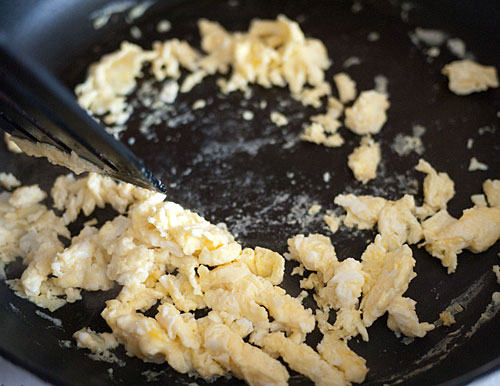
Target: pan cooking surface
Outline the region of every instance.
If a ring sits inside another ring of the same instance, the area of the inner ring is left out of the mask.
[[[335,72],[346,71],[357,82],[358,90],[373,89],[375,75],[387,76],[391,104],[386,125],[375,138],[381,142],[383,159],[376,179],[364,186],[355,180],[347,166],[347,158],[360,139],[345,129],[340,130],[347,143],[342,148],[332,149],[298,141],[302,125],[314,111],[292,100],[287,89],[252,87],[253,95],[246,99],[240,92],[224,96],[217,91],[214,78],[209,78],[187,94],[180,94],[173,107],[161,112],[161,124],[153,125],[145,135],[138,130],[149,111],[140,105],[136,92],[130,98],[137,108],[122,139],[168,187],[169,198],[203,215],[212,222],[224,222],[244,246],[263,246],[282,253],[287,250],[286,239],[298,233],[328,233],[320,216],[308,216],[307,211],[312,204],[320,204],[325,209],[334,209],[333,197],[344,192],[378,195],[395,200],[407,192],[421,198],[422,175],[413,170],[420,156],[414,153],[400,158],[391,147],[398,132],[412,136],[412,127],[417,124],[425,127],[423,157],[439,171],[446,171],[454,181],[457,193],[449,205],[449,212],[456,217],[471,204],[469,195],[481,192],[481,183],[488,178],[499,178],[500,144],[498,137],[500,94],[498,89],[463,97],[452,94],[447,87],[447,79],[440,73],[442,66],[455,59],[443,46],[440,56],[431,60],[411,42],[407,34],[417,26],[440,28],[454,36],[462,38],[480,63],[500,67],[500,43],[470,33],[465,27],[449,22],[437,13],[429,13],[419,4],[409,12],[409,23],[402,21],[400,5],[366,5],[359,13],[353,13],[349,2],[259,1],[249,2],[186,1],[156,4],[135,24],[143,31],[140,40],[132,38],[122,16],[114,16],[103,29],[89,33],[88,41],[79,43],[53,67],[71,88],[84,79],[87,66],[103,54],[116,49],[124,38],[148,48],[153,40],[181,38],[198,47],[199,41],[196,22],[201,16],[219,22],[229,30],[246,30],[252,17],[275,18],[280,12],[298,21],[306,35],[323,40],[334,63],[326,74],[329,80]],[[417,301],[417,311],[421,321],[433,322],[452,300],[460,296],[466,310],[456,315],[457,323],[450,327],[441,327],[408,345],[386,328],[386,317],[382,317],[369,329],[370,342],[352,339],[350,346],[368,361],[367,385],[391,384],[401,378],[408,385],[437,384],[461,376],[500,357],[500,337],[495,328],[500,320],[497,316],[470,334],[491,299],[491,293],[499,289],[490,267],[498,262],[498,242],[488,252],[476,255],[465,251],[460,255],[456,274],[448,275],[438,260],[413,245],[417,276],[411,283],[407,295]],[[109,330],[100,316],[105,300],[114,297],[118,291],[85,293],[82,301],[68,305],[50,315],[63,321],[61,328],[35,314],[36,306],[18,297],[2,282],[0,286],[1,323],[0,350],[7,356],[56,383],[74,385],[140,384],[146,382],[145,371],[158,375],[147,384],[186,384],[195,380],[170,370],[166,365],[147,364],[136,358],[127,358],[122,347],[116,351],[128,366],[122,367],[89,359],[84,351],[75,349],[71,334],[86,325],[97,331]],[[1,145],[0,152],[2,171],[13,172],[25,185],[36,183],[46,190],[65,169],[22,155],[12,155]],[[331,237],[339,258],[358,257],[375,235],[373,231],[358,231],[342,228]],[[289,125],[279,128],[268,119],[274,109],[289,117]],[[489,171],[467,172],[472,155],[489,165]],[[299,294],[298,278],[287,275],[282,285],[294,296]],[[157,33],[156,26],[161,19],[172,21],[172,29],[166,33]],[[311,384],[304,376],[291,372],[290,385]],[[19,277],[21,264],[15,263],[6,271],[9,278]],[[359,57],[361,64],[343,68],[344,61],[353,56]],[[207,100],[205,109],[192,110],[192,104],[200,98]],[[97,212],[102,223],[114,215],[106,209]],[[320,340],[319,333],[312,332],[307,341],[314,346]],[[215,384],[243,384],[236,379],[220,379]],[[253,111],[254,119],[248,121],[242,118],[244,111]],[[374,31],[381,36],[376,42],[366,38]],[[80,16],[88,30],[91,24],[87,16]],[[311,296],[304,301],[306,306],[315,307]],[[472,149],[465,147],[469,138],[475,140]],[[67,340],[72,341],[70,348],[62,347]],[[295,265],[287,263],[287,274]],[[261,108],[261,100],[267,101],[267,107]],[[160,84],[151,81],[153,89]]]

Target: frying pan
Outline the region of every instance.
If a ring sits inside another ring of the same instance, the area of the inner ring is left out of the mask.
[[[346,144],[336,150],[296,141],[306,119],[313,111],[292,100],[285,89],[253,87],[253,95],[246,100],[240,92],[225,96],[218,93],[213,77],[177,99],[174,109],[165,112],[162,122],[152,128],[149,140],[137,130],[148,111],[138,106],[122,139],[136,153],[157,176],[168,183],[169,198],[201,214],[214,223],[224,221],[244,246],[261,246],[285,253],[287,238],[298,233],[327,232],[320,217],[310,217],[306,213],[312,202],[333,209],[333,196],[345,192],[377,194],[394,200],[409,192],[421,198],[421,188],[415,188],[415,177],[421,186],[422,178],[413,169],[419,157],[415,152],[401,158],[390,148],[397,133],[411,134],[413,124],[425,126],[423,157],[439,171],[446,171],[456,183],[457,194],[448,208],[455,217],[471,205],[469,195],[480,192],[483,179],[499,177],[500,143],[498,136],[500,97],[498,89],[459,98],[450,92],[440,68],[455,58],[444,48],[431,62],[407,36],[415,27],[438,28],[463,39],[479,62],[500,67],[500,16],[498,1],[415,1],[410,6],[394,1],[368,2],[355,14],[349,1],[242,1],[172,0],[153,3],[142,16],[130,24],[126,11],[113,15],[105,26],[94,30],[91,17],[107,6],[119,4],[95,0],[25,0],[17,3],[3,2],[0,6],[0,28],[14,46],[51,70],[71,88],[84,79],[88,65],[127,39],[149,48],[153,40],[177,37],[199,45],[196,21],[200,16],[220,22],[230,30],[246,30],[252,17],[273,18],[281,12],[298,21],[307,35],[323,40],[333,61],[327,77],[343,70],[343,62],[352,55],[361,58],[361,64],[347,68],[361,90],[373,88],[373,77],[381,73],[389,79],[390,102],[387,122],[380,135],[383,157],[378,178],[365,186],[353,180],[345,160],[360,139],[342,129]],[[498,242],[488,252],[474,255],[466,251],[459,256],[458,272],[449,276],[436,258],[413,246],[417,275],[406,294],[416,300],[420,320],[432,322],[457,296],[465,308],[451,327],[441,327],[407,345],[387,329],[384,316],[370,328],[370,343],[354,338],[349,345],[367,360],[369,370],[366,385],[401,384],[409,385],[462,384],[500,366],[499,314],[474,328],[490,301],[492,292],[500,289],[490,268],[498,262]],[[105,300],[116,296],[119,287],[107,292],[84,293],[82,300],[49,314],[62,321],[62,328],[41,317],[34,305],[18,297],[2,282],[0,286],[0,354],[55,384],[74,385],[146,384],[146,371],[152,384],[184,385],[197,380],[174,372],[166,365],[158,365],[127,357],[121,347],[116,354],[127,366],[92,361],[84,350],[64,346],[73,332],[87,325],[100,332],[109,330],[99,315]],[[46,190],[65,169],[26,156],[10,154],[0,145],[0,169],[13,173],[25,184],[37,183]],[[341,229],[331,237],[340,258],[359,257],[374,233]],[[278,129],[268,119],[271,110],[279,110],[290,118],[290,124]],[[488,171],[467,172],[471,155],[490,165]],[[293,296],[299,294],[298,278],[287,275],[283,285]],[[7,278],[19,277],[23,268],[18,261],[7,268]],[[172,22],[171,32],[159,33],[155,25],[164,18]],[[291,371],[290,385],[311,384],[305,377]],[[191,110],[193,101],[204,97],[208,105],[203,109]],[[132,24],[140,27],[143,37],[134,40],[129,33]],[[217,379],[216,385],[243,384],[238,379]],[[107,209],[96,212],[102,222],[114,215]],[[255,112],[254,120],[242,120],[245,109]],[[376,30],[381,39],[371,43],[366,36]],[[320,338],[315,331],[307,339],[314,346]],[[469,137],[474,140],[472,150],[465,147]],[[314,307],[312,297],[307,297],[304,305]],[[261,99],[269,103],[264,109],[259,108]],[[294,265],[286,263],[288,275]],[[83,219],[71,229],[77,231]],[[121,2],[133,6],[133,1]]]

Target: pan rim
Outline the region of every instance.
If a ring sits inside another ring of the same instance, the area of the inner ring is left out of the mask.
[[[46,382],[48,382],[55,386],[70,386],[73,384],[65,382],[52,373],[44,370],[43,366],[34,365],[12,353],[0,346],[0,356],[4,359]],[[477,380],[498,370],[500,378],[500,356],[490,361],[466,373],[442,383],[437,384],[436,386],[459,386],[466,385],[472,381]]]

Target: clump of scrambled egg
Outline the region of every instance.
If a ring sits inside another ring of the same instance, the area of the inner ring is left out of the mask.
[[[437,210],[446,209],[448,201],[454,196],[455,192],[454,187],[454,183],[448,175],[448,174],[442,172],[438,173],[429,163],[422,159],[420,159],[415,169],[419,171],[427,174],[424,180],[423,186],[424,198],[424,205],[421,207],[416,209],[417,214],[421,219],[436,213]]]
[[[420,224],[415,215],[417,210],[412,195],[393,201],[367,196],[339,196],[336,201],[346,207],[348,214],[344,222],[366,228],[378,225],[379,234],[361,256],[361,261],[351,258],[338,259],[329,237],[318,234],[294,236],[288,240],[289,250],[285,257],[298,261],[302,267],[313,272],[301,282],[301,288],[313,290],[318,309],[315,314],[279,286],[283,279],[285,259],[279,254],[264,248],[243,249],[225,229],[211,224],[196,214],[165,200],[165,196],[90,173],[86,178],[75,179],[72,175],[58,177],[51,192],[54,203],[61,217],[41,203],[47,195],[36,186],[21,187],[1,196],[0,233],[3,265],[21,255],[27,267],[20,279],[8,282],[17,293],[50,310],[79,299],[81,288],[90,291],[110,289],[115,281],[124,287],[118,296],[107,302],[102,315],[112,330],[112,337],[84,329],[74,334],[80,346],[92,349],[102,360],[114,360],[108,350],[121,342],[131,355],[157,363],[165,362],[181,373],[195,373],[207,380],[229,371],[252,384],[287,384],[287,369],[273,358],[280,356],[291,368],[308,376],[318,384],[344,384],[363,381],[368,370],[364,360],[348,348],[347,341],[359,334],[365,340],[369,339],[367,329],[383,314],[388,313],[388,328],[409,337],[422,337],[435,326],[418,320],[414,300],[404,296],[410,282],[416,276],[410,244],[415,244],[425,237],[426,247],[431,253],[458,253],[457,249],[484,250],[500,237],[498,208],[475,207],[465,211],[461,220],[452,219],[443,209]],[[121,214],[98,228],[87,224],[79,234],[71,238],[67,226],[81,214],[91,216],[95,208],[110,204]],[[317,324],[324,336],[316,351],[303,342]],[[474,221],[491,222],[490,236],[469,234]],[[193,311],[206,308],[210,310],[206,317],[196,318]],[[141,313],[160,303],[153,318]],[[491,198],[496,180],[484,184]],[[338,314],[334,324],[327,322],[332,309]],[[64,248],[58,236],[71,239],[69,247]],[[448,234],[468,235],[452,239],[450,248]],[[447,178],[434,180],[448,183]]]
[[[426,250],[433,256],[441,260],[442,265],[448,269],[448,273],[452,273],[456,270],[457,262],[457,255],[461,253],[463,249],[467,249],[474,253],[484,252],[494,244],[500,237],[500,215],[499,208],[495,207],[498,199],[500,183],[496,180],[486,180],[483,185],[483,189],[491,207],[477,205],[463,211],[463,215],[457,220],[450,215],[446,209],[447,203],[453,196],[455,192],[453,182],[446,173],[438,173],[425,160],[421,160],[415,169],[427,173],[424,183],[424,204],[421,208],[415,205],[413,196],[407,195],[395,202],[378,197],[369,196],[339,195],[335,198],[335,203],[343,207],[347,213],[343,223],[349,227],[356,226],[360,229],[370,229],[378,223],[378,231],[392,249],[405,243],[416,244],[423,238]],[[419,222],[419,218],[426,221]]]
[[[321,107],[321,97],[331,94],[331,87],[325,80],[325,70],[331,65],[326,48],[321,41],[306,37],[297,23],[281,15],[275,20],[253,20],[248,31],[231,33],[227,31],[218,23],[201,18],[198,23],[203,53],[198,52],[185,41],[174,39],[163,42],[153,42],[153,50],[144,50],[140,46],[124,41],[119,50],[102,57],[100,61],[91,66],[86,81],[75,88],[79,104],[93,114],[102,115],[106,124],[124,124],[133,112],[132,106],[126,103],[126,96],[134,90],[137,78],[142,77],[143,64],[150,63],[152,73],[159,82],[168,77],[176,81],[181,77],[181,69],[189,70],[180,87],[180,92],[188,92],[208,75],[231,73],[229,79],[221,78],[216,81],[223,92],[228,93],[238,90],[247,91],[249,84],[256,84],[268,88],[274,86],[289,87],[292,96],[306,105]]]
[[[475,207],[464,210],[462,215],[458,220],[449,215],[446,210],[442,210],[428,219],[423,224],[423,229],[425,236],[425,248],[432,255],[440,259],[443,265],[448,268],[448,273],[452,273],[456,270],[457,262],[457,255],[461,253],[463,249],[467,249],[474,253],[484,252],[496,242],[500,237],[500,209],[487,207]]]
[[[342,72],[337,74],[333,77],[337,89],[339,94],[339,98],[342,103],[347,103],[353,101],[356,97],[356,84],[354,80],[352,80],[348,74]]]
[[[125,41],[117,51],[104,56],[89,68],[87,79],[75,89],[80,105],[92,114],[101,116],[106,124],[124,124],[133,112],[133,106],[126,103],[126,97],[136,88],[136,79],[143,76],[143,66],[149,62],[151,73],[157,81],[170,80],[164,87],[166,101],[172,102],[179,91],[187,93],[208,75],[229,74],[229,78],[218,78],[217,83],[223,93],[237,91],[250,92],[249,85],[257,84],[266,88],[276,86],[289,88],[292,96],[304,105],[319,108],[323,105],[322,97],[328,97],[327,112],[313,116],[301,135],[302,140],[330,147],[341,147],[345,140],[337,131],[342,125],[339,118],[344,109],[343,105],[356,99],[356,83],[345,73],[338,73],[333,77],[340,100],[332,96],[332,87],[325,79],[325,72],[331,64],[326,48],[320,40],[306,37],[298,24],[280,14],[276,20],[253,19],[247,32],[229,32],[218,23],[203,19],[198,20],[202,53],[191,46],[188,42],[175,39],[154,42],[152,50],[145,50],[139,46]],[[354,105],[345,109],[345,126],[358,135],[379,133],[386,120],[386,111],[389,105],[386,94],[371,90],[362,92]],[[369,147],[362,145],[351,157],[349,165],[357,178],[365,183],[376,176],[376,165],[380,160],[380,150],[377,144]],[[178,82],[181,76],[181,69],[189,71],[179,88]],[[280,122],[287,122],[286,116],[281,116]],[[374,168],[368,158],[376,164]]]
[[[278,285],[282,282],[284,273],[284,257],[265,248],[243,249],[225,229],[214,225],[174,203],[164,201],[165,196],[90,173],[86,178],[75,179],[72,175],[58,177],[51,192],[55,208],[63,214],[58,215],[41,203],[47,195],[36,186],[20,187],[12,192],[2,194],[0,224],[2,263],[6,264],[20,255],[27,266],[20,279],[9,282],[17,293],[52,311],[80,298],[80,289],[91,291],[111,289],[115,281],[123,287],[116,299],[108,301],[102,315],[112,330],[113,337],[83,330],[74,334],[80,346],[95,350],[101,357],[109,359],[104,353],[116,346],[114,339],[124,345],[130,354],[155,363],[165,362],[181,373],[195,372],[207,380],[229,371],[252,384],[287,384],[288,370],[273,357],[280,356],[293,368],[301,371],[321,384],[346,384],[345,370],[330,362],[303,342],[316,325],[315,315]],[[357,307],[364,278],[358,261],[351,259],[337,262],[332,244],[322,261],[311,260],[307,267],[332,276],[325,290],[337,298],[329,301],[346,308]],[[81,214],[91,216],[96,207],[111,204],[121,214],[98,228],[87,224],[77,236],[71,237],[67,228]],[[355,265],[361,276],[352,282],[354,289],[349,288],[349,270]],[[155,317],[148,317],[141,313],[160,303]],[[336,344],[350,358],[357,358],[343,342]],[[192,311],[209,308],[207,317],[195,318]],[[355,379],[364,379],[367,369],[363,366]],[[335,383],[321,381],[325,375],[335,376]],[[71,240],[65,249],[58,236]],[[307,367],[300,359],[299,351],[307,356]],[[320,243],[327,239],[317,236]]]
[[[386,111],[390,105],[386,95],[373,90],[363,91],[355,102],[352,107],[346,108],[345,113],[345,126],[358,135],[373,134],[379,133],[387,119]]]
[[[490,88],[495,88],[499,87],[498,75],[495,67],[491,66],[485,66],[468,59],[454,61],[448,64],[442,69],[442,73],[449,78],[449,89],[457,95],[466,95],[471,93],[484,91]]]
[[[373,141],[374,140],[367,136],[362,138],[361,142],[359,147],[355,148],[348,158],[348,165],[357,180],[365,184],[376,177],[377,167],[381,160],[381,155],[380,144]]]

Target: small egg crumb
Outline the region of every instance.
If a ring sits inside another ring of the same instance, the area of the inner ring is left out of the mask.
[[[492,269],[496,276],[497,280],[497,281],[500,285],[500,266],[498,265],[494,265],[492,268]]]
[[[198,99],[193,103],[192,108],[194,110],[196,110],[204,108],[206,105],[206,100],[202,99]]]
[[[165,83],[165,84],[162,88],[159,95],[160,95],[161,100],[166,103],[171,104],[174,102],[177,97],[179,90],[179,85],[176,81],[170,80]]]
[[[367,40],[371,42],[374,42],[379,40],[380,38],[380,34],[374,30],[367,35]]]
[[[323,219],[327,225],[328,229],[331,233],[335,233],[338,229],[343,218],[342,216],[340,217],[333,213],[329,213],[325,215],[324,214]]]
[[[308,214],[310,215],[314,215],[320,212],[321,208],[321,205],[313,204],[308,210]]]
[[[132,38],[136,39],[140,39],[142,36],[142,32],[139,27],[135,26],[132,26],[130,29],[130,33],[132,37]]]
[[[272,111],[270,115],[270,120],[279,127],[284,126],[288,124],[288,120],[286,116],[276,111]]]
[[[354,1],[351,7],[351,12],[354,13],[358,13],[362,11],[364,7],[363,8],[363,4],[359,1]]]
[[[428,46],[441,46],[446,40],[448,35],[444,31],[437,29],[435,29],[416,27],[413,33],[417,40],[417,42],[422,42]]]
[[[482,126],[477,130],[479,135],[483,135],[487,133],[495,134],[496,130],[496,127],[494,126]]]
[[[375,88],[374,86],[375,91],[376,91],[382,94],[388,94],[388,79],[386,76],[379,74],[374,77],[374,82]]]
[[[323,145],[327,147],[339,147],[343,145],[344,141],[342,137],[337,133],[330,135],[323,125],[314,122],[307,126],[304,130],[300,137],[303,141],[310,142],[317,144]]]
[[[469,172],[476,171],[484,171],[488,170],[488,165],[479,161],[478,161],[476,157],[472,157],[470,160],[469,166],[468,169]]]
[[[348,74],[342,72],[342,73],[335,74],[333,78],[339,94],[339,98],[342,103],[347,103],[353,101],[356,97],[356,84],[351,78]]]
[[[430,58],[435,58],[439,56],[441,51],[440,51],[439,47],[431,47],[425,51],[425,54]]]
[[[466,45],[464,41],[458,38],[451,38],[447,40],[446,45],[448,49],[452,54],[461,59],[465,58],[466,52]]]
[[[451,312],[447,311],[444,311],[439,314],[440,321],[441,320],[443,325],[446,326],[450,326],[455,323],[456,323],[456,321],[453,314]]]
[[[414,125],[412,129],[413,133],[413,136],[406,135],[399,133],[395,136],[393,144],[391,145],[391,149],[396,152],[400,156],[406,156],[413,152],[420,155],[424,153],[425,149],[422,137],[426,133],[426,128],[420,125]]]
[[[305,270],[303,266],[302,265],[298,265],[292,269],[291,275],[293,276],[295,275],[304,276]]]
[[[348,68],[352,66],[359,65],[361,64],[361,60],[359,57],[355,56],[351,56],[344,61],[343,66],[344,68]]]
[[[252,111],[248,110],[244,111],[242,115],[243,119],[248,121],[253,120],[254,116],[254,113]]]
[[[171,30],[172,26],[169,20],[163,19],[165,20],[160,20],[157,24],[156,29],[158,33],[165,33]]]

